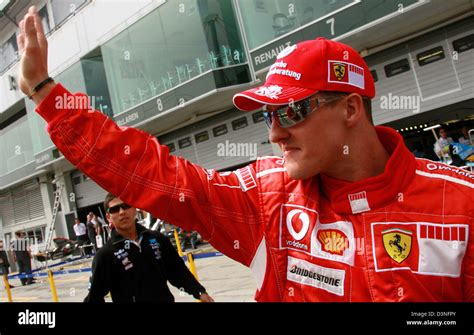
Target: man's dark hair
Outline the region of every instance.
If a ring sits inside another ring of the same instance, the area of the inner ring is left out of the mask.
[[[367,118],[372,125],[374,125],[372,114],[372,100],[368,97],[362,96],[364,108]],[[329,96],[333,96],[337,97],[339,96],[343,97],[347,96],[352,93],[342,92],[324,91],[326,92],[321,92],[325,94],[323,95]]]
[[[117,198],[118,198],[118,197],[111,193],[108,193],[105,198],[104,203],[104,207],[106,212],[108,212],[109,204],[111,201]]]
[[[372,113],[372,100],[368,97],[362,97],[363,99],[364,109],[367,117],[369,121],[373,126],[374,124]]]

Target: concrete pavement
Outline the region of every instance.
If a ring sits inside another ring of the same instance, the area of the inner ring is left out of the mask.
[[[208,258],[196,259],[195,262],[199,279],[201,283],[216,302],[253,302],[256,288],[256,283],[249,269],[225,256],[217,256]],[[70,274],[59,274],[54,277],[59,302],[82,302],[84,298],[87,294],[90,272],[82,272]],[[50,286],[46,276],[37,276],[38,283],[22,287],[19,279],[10,280],[10,284],[17,286],[11,290],[12,296],[14,302],[53,302]],[[92,259],[84,259],[72,265],[63,266],[52,271],[59,270],[82,269],[90,268]],[[177,302],[190,302],[197,301],[192,297],[174,287],[170,286],[172,292]],[[7,294],[2,282],[0,286],[0,302],[7,302]],[[214,250],[201,248],[198,252],[208,252]],[[109,297],[106,301],[111,301]]]
[[[254,296],[256,289],[256,282],[249,269],[225,256],[214,257],[195,260],[198,275],[200,283],[204,286],[209,294],[213,297],[216,302],[254,302]],[[172,292],[178,302],[183,302],[196,301],[193,297],[183,293],[171,286]]]

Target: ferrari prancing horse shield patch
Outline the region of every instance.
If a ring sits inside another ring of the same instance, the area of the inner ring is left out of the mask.
[[[346,70],[347,64],[343,63],[332,63],[334,74],[339,81],[340,81],[344,78],[346,74]]]
[[[409,255],[411,250],[412,242],[412,231],[404,230],[397,228],[382,231],[383,240],[383,244],[386,251],[391,258],[398,263],[402,263]]]

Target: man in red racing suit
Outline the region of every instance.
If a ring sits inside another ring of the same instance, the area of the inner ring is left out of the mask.
[[[282,52],[271,69],[265,85],[236,96],[233,101],[240,109],[249,110],[274,103],[265,116],[271,127],[271,139],[282,146],[284,157],[260,157],[255,163],[235,171],[222,173],[204,169],[181,158],[169,155],[168,147],[160,145],[156,138],[140,130],[118,126],[103,114],[82,109],[56,109],[57,97],[72,96],[62,85],[50,83],[33,92],[38,112],[48,123],[47,129],[53,141],[66,158],[105,189],[131,205],[141,208],[166,221],[192,231],[196,230],[219,251],[252,269],[257,282],[256,301],[474,301],[473,189],[474,175],[454,167],[414,157],[404,145],[402,137],[392,129],[371,126],[365,117],[361,97],[372,98],[375,94],[374,85],[366,64],[353,49],[340,43],[319,39],[300,43]],[[311,135],[326,142],[330,155],[335,155],[340,162],[329,169],[317,160],[318,171],[305,172],[312,164],[298,165],[304,159],[330,160],[322,150],[320,155],[304,156],[303,144],[296,141],[312,121],[325,117],[326,112],[335,124],[321,123],[330,128],[340,124],[348,133],[363,124],[368,135],[358,137],[366,146],[358,147],[358,141],[348,142],[346,157],[331,151],[331,143],[346,135],[333,136],[322,128]],[[35,12],[30,12],[23,23],[18,45],[23,49],[21,89],[28,93],[48,75],[31,69],[28,64],[45,62],[28,53],[28,44],[42,48],[40,25],[33,26]],[[343,169],[348,178],[334,178],[339,166],[346,166],[343,159],[360,159],[371,156],[382,158],[370,164],[383,163],[378,173],[364,174],[369,163],[360,170]],[[331,91],[347,93],[325,107],[323,102],[336,99],[320,94]],[[351,150],[360,153],[355,158]]]

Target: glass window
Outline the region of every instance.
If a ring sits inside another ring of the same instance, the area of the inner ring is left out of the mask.
[[[51,0],[52,9],[55,25],[57,26],[63,23],[69,16],[74,14],[82,5],[90,0]]]
[[[241,63],[245,61],[238,28],[231,0],[198,0],[197,5],[202,21],[205,37],[210,50],[209,58],[212,67],[219,67],[232,65]]]
[[[213,133],[214,137],[217,137],[228,133],[227,125],[225,124],[223,124],[219,126],[213,128]]]
[[[120,33],[101,47],[114,113],[116,115],[198,76],[207,71],[221,67],[245,62],[240,38],[230,0],[185,0],[178,3],[167,2]]]
[[[328,14],[349,4],[355,2],[352,0],[326,0],[322,1],[306,0],[238,0],[242,16],[245,30],[250,49],[253,49],[265,43],[273,40],[279,37]]]
[[[102,55],[92,57],[80,60],[84,77],[87,94],[91,97],[90,104],[93,109],[100,111],[109,117],[113,116],[112,106],[109,91],[107,86],[107,82]]]
[[[410,70],[410,66],[408,60],[409,59],[402,59],[402,60],[395,62],[385,66],[384,68],[387,78],[406,72]]]
[[[444,50],[442,46],[437,46],[439,47],[436,47],[418,54],[417,55],[417,60],[419,65],[422,66],[435,62],[444,58],[445,58],[445,55]]]
[[[16,34],[13,34],[3,45],[0,50],[0,72],[2,72],[19,59],[17,42],[16,41]]]
[[[184,138],[178,141],[179,148],[182,149],[187,147],[192,146],[192,142],[190,137],[185,137],[187,138]]]
[[[470,34],[472,35],[469,35],[453,41],[453,48],[459,53],[469,50],[474,48],[474,34]]]
[[[195,136],[196,143],[200,143],[209,140],[209,134],[206,130],[195,135]]]
[[[27,116],[30,129],[30,135],[32,139],[33,145],[34,155],[54,145],[45,129],[46,123],[42,117],[38,113],[32,112],[28,112]],[[25,99],[28,111],[34,111],[35,105],[29,99]]]
[[[31,138],[27,115],[17,121],[6,127],[2,131],[2,136],[0,136],[1,142],[0,142],[2,150],[0,152],[3,156],[4,164],[0,165],[1,169],[0,176],[11,172],[30,162],[32,162],[34,158],[32,138]]]
[[[252,118],[254,123],[258,123],[264,121],[263,111],[260,111],[256,112],[252,114]]]
[[[301,36],[294,36],[293,40],[309,39],[319,37],[334,38],[387,15],[393,14],[402,6],[406,9],[409,5],[419,2],[418,0],[368,0],[364,1],[356,0],[236,0],[239,6],[246,36],[251,51],[285,35],[299,30],[304,26],[313,24],[310,35],[307,34],[309,31],[302,32]]]
[[[233,130],[238,130],[244,128],[248,126],[248,122],[246,117],[244,117],[234,120],[231,122]]]

